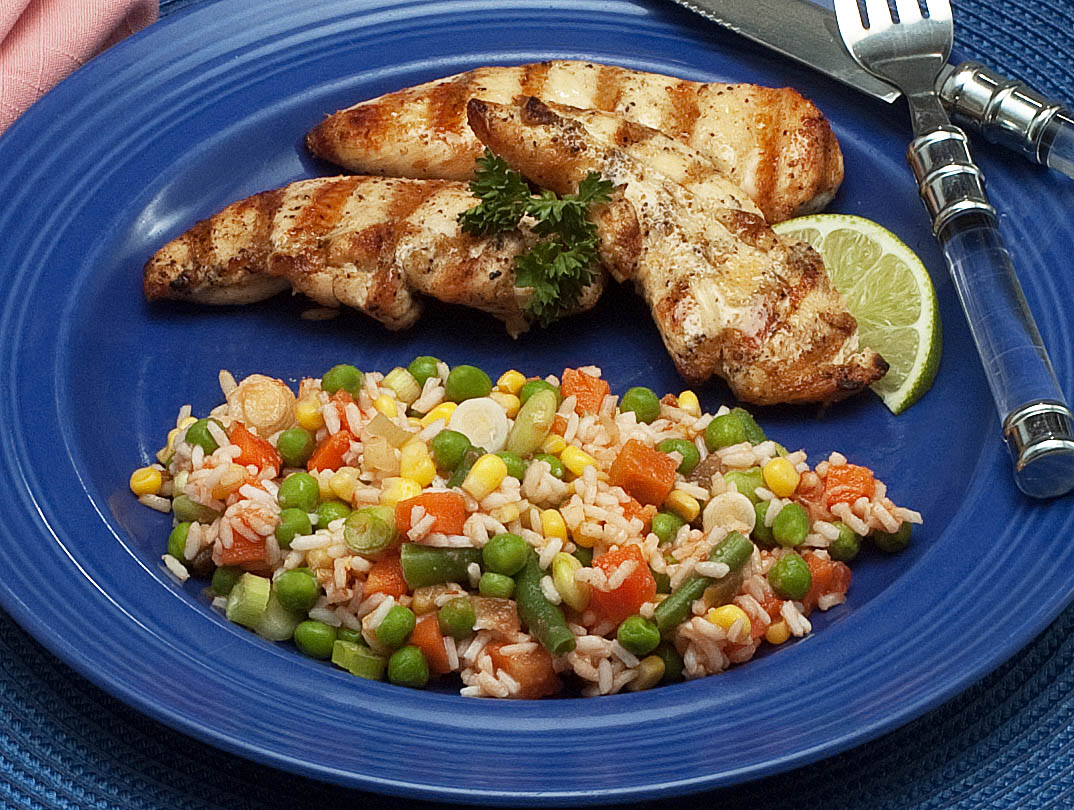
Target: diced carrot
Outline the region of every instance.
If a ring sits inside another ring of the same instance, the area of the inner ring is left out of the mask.
[[[875,492],[875,482],[873,472],[868,468],[856,465],[846,464],[837,466],[829,466],[825,480],[826,501],[829,508],[836,503],[846,503],[851,504],[860,497],[872,498]]]
[[[638,612],[642,604],[653,599],[656,593],[656,582],[639,546],[629,545],[594,558],[593,566],[603,571],[606,577],[612,578],[622,563],[633,560],[636,564],[633,570],[616,589],[604,591],[596,587],[591,588],[590,605],[600,617],[618,624],[626,618]]]
[[[282,459],[279,453],[269,442],[250,431],[240,422],[235,422],[232,426],[229,436],[231,442],[240,448],[240,454],[234,461],[242,466],[255,465],[260,471],[271,465],[278,473],[282,468]]]
[[[501,650],[504,644],[494,642],[486,645],[485,649],[489,654],[495,670],[505,670],[520,686],[519,697],[526,699],[536,699],[557,693],[560,689],[562,684],[555,672],[551,655],[541,645],[534,651],[504,655]]]
[[[809,566],[812,580],[810,589],[802,600],[803,610],[808,615],[816,605],[820,596],[831,593],[847,593],[851,583],[851,569],[842,562],[824,559],[813,553],[807,552],[802,555]]]
[[[666,393],[660,400],[661,404],[667,405],[673,407],[678,407],[678,397],[671,393]]]
[[[630,497],[629,501],[621,505],[624,518],[628,521],[635,517],[640,519],[643,523],[642,534],[644,537],[649,531],[651,526],[651,522],[657,511],[657,507],[651,504],[643,506],[637,499]]]
[[[345,453],[349,450],[350,444],[354,437],[347,429],[341,429],[340,431],[327,437],[314,451],[307,463],[307,469],[311,471],[324,470],[336,470],[343,466]]]
[[[341,426],[347,429],[353,434],[358,434],[361,425],[354,426],[350,425],[346,412],[348,404],[355,402],[354,397],[347,391],[343,389],[339,389],[330,397],[330,401],[335,408],[339,418]]]
[[[620,486],[630,495],[642,503],[659,505],[666,499],[674,484],[676,468],[676,463],[668,454],[660,452],[635,439],[629,439],[611,466],[609,480],[613,486]]]
[[[452,670],[444,644],[444,639],[439,627],[438,615],[434,612],[425,615],[417,621],[408,642],[419,648],[427,661],[430,671],[436,675],[446,674]]]
[[[563,397],[576,396],[575,412],[581,415],[587,413],[597,413],[604,397],[610,393],[610,385],[604,380],[576,369],[565,368],[561,377],[561,392]]]
[[[467,516],[465,498],[458,492],[429,492],[397,503],[395,509],[396,524],[399,532],[404,534],[409,531],[412,525],[411,518],[412,511],[415,506],[422,506],[425,510],[426,515],[433,515],[435,519],[430,531],[461,536]]]
[[[219,566],[240,566],[247,568],[264,563],[267,557],[267,548],[264,540],[255,541],[247,538],[237,532],[233,532],[231,547],[220,547],[219,552]]]
[[[554,417],[551,432],[561,436],[565,434],[568,423],[566,417],[557,413]]]
[[[399,557],[397,554],[382,559],[374,563],[368,573],[363,589],[363,596],[367,597],[375,593],[384,593],[397,598],[406,594],[408,590]]]

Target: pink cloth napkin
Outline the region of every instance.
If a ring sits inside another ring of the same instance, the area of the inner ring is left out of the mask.
[[[158,14],[158,0],[0,0],[0,132],[4,131],[24,110],[63,78],[99,52],[155,21]]]

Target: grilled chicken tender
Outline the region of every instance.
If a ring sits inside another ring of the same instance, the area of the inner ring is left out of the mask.
[[[616,138],[602,140],[580,122],[585,117],[565,118],[534,97],[518,105],[499,105],[475,98],[468,103],[468,120],[479,139],[537,185],[562,193],[573,191],[589,171],[597,171],[618,187],[637,215],[633,225],[621,219],[618,235],[605,234],[602,243],[618,244],[620,261],[607,263],[618,280],[632,279],[648,303],[665,344],[679,372],[690,382],[701,382],[715,373],[726,380],[737,398],[757,404],[840,400],[881,377],[888,366],[878,354],[858,344],[857,324],[829,280],[820,257],[810,246],[777,236],[760,216],[747,210],[714,206],[616,145]],[[622,262],[623,255],[636,257],[632,264]]]
[[[570,61],[554,61],[511,67],[484,67],[367,100],[329,116],[307,135],[307,145],[314,154],[356,172],[421,178],[470,179],[483,148],[466,124],[465,105],[471,97],[506,104],[523,97],[534,96],[548,102],[617,113],[632,121],[662,131],[701,153],[748,194],[770,223],[822,209],[833,197],[843,178],[843,155],[827,120],[814,104],[790,88],[769,88],[747,84],[701,83],[609,65]]]
[[[489,237],[474,237],[461,231],[456,217],[477,202],[464,183],[360,176],[307,179],[236,202],[161,248],[145,265],[143,282],[146,299],[179,299],[211,304],[243,304],[264,299],[290,286],[326,307],[349,306],[368,314],[392,330],[405,328],[415,323],[422,309],[418,293],[486,311],[503,321],[514,337],[530,326],[523,310],[531,292],[514,287],[514,257],[530,249],[537,237],[525,227]],[[583,311],[597,303],[606,277],[601,271],[572,311]]]

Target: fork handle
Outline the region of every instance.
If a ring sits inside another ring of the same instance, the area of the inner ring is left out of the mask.
[[[971,329],[1014,462],[1016,482],[1021,490],[1032,497],[1053,497],[1074,490],[1074,418],[1068,408],[999,231],[996,214],[985,193],[982,174],[972,160],[964,131],[951,125],[938,127],[915,138],[908,149],[908,160],[917,178],[922,199],[933,220],[934,231],[942,246],[951,276]]]

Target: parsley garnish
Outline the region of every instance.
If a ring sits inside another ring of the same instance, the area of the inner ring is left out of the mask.
[[[525,311],[543,326],[547,326],[575,306],[584,288],[594,281],[593,265],[597,259],[597,229],[588,216],[590,205],[608,202],[614,186],[597,172],[590,172],[580,184],[577,193],[560,196],[546,190],[534,196],[521,174],[511,169],[503,159],[486,150],[484,156],[478,159],[475,178],[470,185],[471,191],[482,202],[459,215],[459,221],[464,231],[474,235],[491,235],[517,227],[523,216],[528,215],[537,221],[533,229],[541,238],[528,253],[516,257],[516,287],[533,287],[534,293]]]

